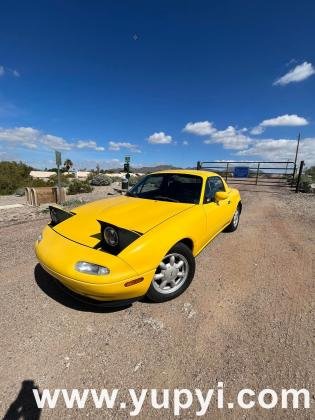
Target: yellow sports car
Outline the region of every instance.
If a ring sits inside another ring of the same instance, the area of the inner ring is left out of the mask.
[[[117,304],[134,300],[146,295],[152,301],[161,302],[171,299],[181,294],[189,285],[194,277],[195,267],[195,257],[221,230],[236,231],[242,207],[239,191],[229,187],[218,174],[199,170],[170,170],[153,173],[146,176],[124,195],[89,203],[68,212],[56,207],[50,207],[51,221],[38,238],[35,245],[36,255],[43,268],[77,296],[100,301],[113,301]]]

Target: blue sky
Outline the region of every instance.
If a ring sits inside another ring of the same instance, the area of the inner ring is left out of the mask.
[[[20,159],[38,167],[53,166],[55,149],[61,150],[63,159],[70,157],[77,167],[94,167],[98,163],[104,167],[117,166],[126,154],[131,155],[134,165],[165,163],[184,166],[194,166],[197,160],[251,160],[264,159],[273,160],[293,158],[298,131],[302,135],[301,156],[309,165],[315,162],[315,48],[315,3],[311,1],[178,1],[117,1],[50,0],[30,1],[2,0],[0,6],[0,160]]]

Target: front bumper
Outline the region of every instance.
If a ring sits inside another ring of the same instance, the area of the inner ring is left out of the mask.
[[[48,226],[43,231],[41,241],[36,241],[35,248],[36,255],[42,267],[68,289],[78,294],[95,300],[104,301],[117,301],[134,299],[145,295],[149,287],[154,275],[154,270],[146,273],[138,273],[120,258],[92,248],[79,244],[68,239],[57,233]],[[107,267],[110,269],[110,274],[98,276],[78,272],[74,269],[76,262],[81,260]],[[126,287],[126,283],[140,278],[144,279],[140,282]]]

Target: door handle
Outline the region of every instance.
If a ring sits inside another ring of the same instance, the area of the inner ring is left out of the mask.
[[[228,204],[231,204],[231,202],[232,201],[228,200]]]

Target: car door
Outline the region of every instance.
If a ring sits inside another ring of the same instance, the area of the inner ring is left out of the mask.
[[[206,181],[204,197],[204,202],[203,206],[206,216],[206,220],[207,230],[205,234],[205,242],[207,242],[219,232],[222,228],[228,224],[230,216],[230,201],[229,196],[227,199],[216,202],[215,199],[215,192],[222,191],[226,192],[224,184],[222,180],[219,176],[210,176]]]

